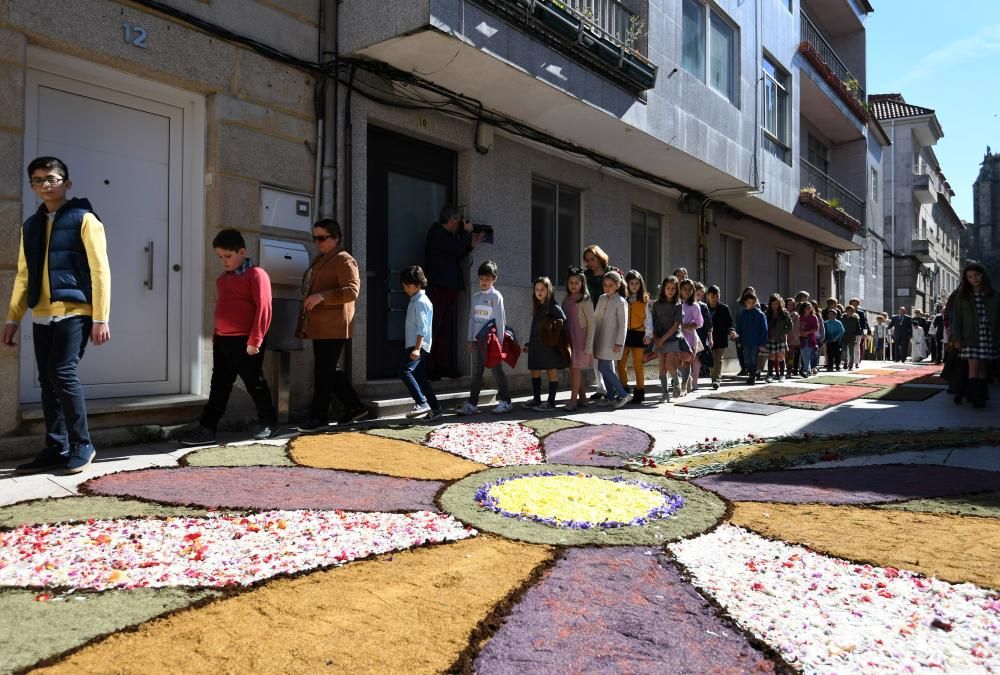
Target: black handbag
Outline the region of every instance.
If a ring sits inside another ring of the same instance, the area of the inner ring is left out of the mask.
[[[645,347],[644,343],[645,331],[638,329],[628,329],[626,334],[625,343],[625,347]]]
[[[679,345],[679,350],[681,353],[692,354],[692,349],[683,335],[682,331],[678,331],[677,338]]]

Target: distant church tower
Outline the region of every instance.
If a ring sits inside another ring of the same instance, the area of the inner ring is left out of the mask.
[[[974,221],[963,237],[961,254],[963,258],[980,261],[986,264],[994,277],[1000,274],[1000,152],[994,154],[988,145],[979,175],[973,186],[973,201]]]

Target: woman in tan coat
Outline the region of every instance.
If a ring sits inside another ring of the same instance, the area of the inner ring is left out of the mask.
[[[338,422],[347,423],[364,419],[368,414],[344,372],[337,369],[341,355],[351,336],[355,305],[361,288],[357,261],[342,248],[342,229],[334,219],[323,219],[314,224],[313,237],[319,252],[303,279],[304,338],[312,340],[314,359],[314,391],[309,422],[298,427],[302,431],[315,431],[325,428],[328,423],[330,403],[335,395],[345,410]]]

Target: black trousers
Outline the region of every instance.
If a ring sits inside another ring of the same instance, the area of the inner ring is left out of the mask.
[[[427,365],[428,376],[432,378],[459,376],[458,363],[457,330],[457,309],[460,292],[456,289],[428,288],[427,295],[433,305],[434,310],[432,324],[433,346]]]
[[[829,342],[826,344],[827,352],[826,367],[828,371],[832,370],[834,367],[839,368],[841,365],[842,347],[842,343],[838,342]]]
[[[41,390],[42,405],[46,426],[46,447],[66,455],[72,449],[91,445],[83,389],[76,370],[88,343],[93,323],[90,317],[72,316],[47,324],[33,324],[34,351]]]
[[[213,369],[209,399],[204,409],[201,419],[202,426],[215,431],[226,410],[236,378],[240,376],[255,405],[260,423],[266,425],[273,425],[276,421],[277,417],[269,388],[263,376],[262,369],[264,357],[263,347],[256,355],[248,355],[246,351],[248,336],[223,336],[215,335],[213,341]]]
[[[343,371],[339,371],[337,367],[348,339],[313,339],[314,368],[314,392],[311,407],[311,420],[322,422],[328,421],[331,404],[336,397],[338,404],[342,407],[341,416],[357,411],[363,406],[356,392]]]
[[[904,362],[908,356],[910,343],[909,336],[904,339],[900,337],[900,341],[893,341],[893,360],[897,362]]]

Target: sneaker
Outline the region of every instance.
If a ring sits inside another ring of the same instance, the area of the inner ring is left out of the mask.
[[[564,410],[568,412],[574,412],[578,407],[577,401],[572,401],[564,405]]]
[[[92,445],[87,444],[70,449],[69,458],[65,465],[64,472],[71,475],[81,473],[85,468],[89,466],[96,455],[96,452]]]
[[[626,396],[619,398],[614,401],[613,406],[616,410],[628,404],[632,399],[632,394],[627,394]]]
[[[583,399],[582,399],[578,401],[577,408],[580,409],[584,409],[589,408],[591,404],[587,401]]]
[[[672,384],[672,394],[673,398],[679,398],[681,395],[681,388],[679,383]]]
[[[541,412],[551,411],[551,410],[555,409],[555,405],[547,402],[542,402],[534,407],[533,405],[533,410]]]
[[[601,392],[596,392],[589,397],[591,401],[599,401],[606,398],[605,394]]]
[[[668,388],[664,388],[661,390],[660,403],[669,403],[671,400],[671,390]]]
[[[497,415],[509,413],[513,408],[513,404],[509,401],[501,401],[492,409],[491,413]]]
[[[360,407],[349,413],[348,413],[346,417],[338,422],[340,424],[350,424],[361,421],[369,416],[369,410],[364,407]]]
[[[541,404],[541,400],[527,400],[529,401],[524,401],[520,403],[520,407],[526,409],[533,409],[537,406]]]
[[[18,465],[15,469],[15,473],[23,475],[39,473],[50,471],[56,469],[63,469],[67,465],[68,459],[68,455],[54,449],[48,448],[31,461]]]
[[[596,405],[600,407],[608,407],[614,404],[615,401],[606,397],[598,401],[597,401]]]
[[[178,440],[182,445],[189,446],[208,445],[216,442],[216,437],[215,432],[199,424],[198,426],[178,436]]]
[[[742,369],[737,373],[737,377],[741,377],[749,375],[746,369]]]
[[[780,383],[785,381],[785,376],[783,375],[779,375],[777,378],[777,382],[779,382]]]
[[[308,433],[324,430],[328,427],[328,422],[314,419],[312,419],[306,422],[300,423],[297,427],[298,431]]]
[[[443,416],[443,412],[440,408],[436,410],[429,410],[421,419],[428,420],[433,420]]]
[[[426,403],[421,404],[416,404],[404,415],[408,418],[414,418],[423,415],[431,411],[430,406]]]
[[[276,430],[270,424],[264,424],[259,426],[253,437],[254,440],[266,440],[272,438],[276,434]]]
[[[773,382],[772,376],[767,376],[763,379],[766,384],[769,384]]]
[[[713,380],[712,382],[712,386],[713,390],[718,390],[720,387],[720,381],[718,380]]]
[[[455,412],[460,415],[465,416],[478,414],[480,412],[478,406],[473,404],[470,402],[466,402],[462,407],[458,408]]]

